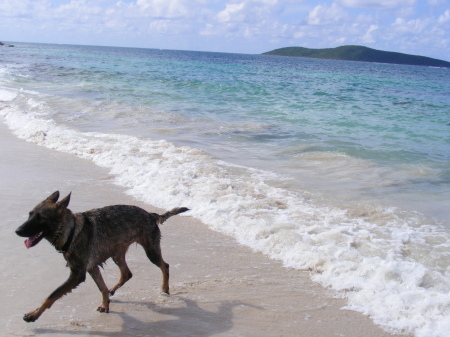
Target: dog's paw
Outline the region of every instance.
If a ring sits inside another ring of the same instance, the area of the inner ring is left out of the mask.
[[[109,296],[114,296],[115,292],[115,290],[110,290],[109,292]]]
[[[98,307],[97,310],[98,312],[105,313],[109,313],[109,308],[102,305]]]
[[[29,323],[30,322],[35,322],[38,318],[40,316],[36,317],[37,316],[33,314],[36,312],[30,312],[32,313],[28,313],[23,316],[23,319],[24,321]]]

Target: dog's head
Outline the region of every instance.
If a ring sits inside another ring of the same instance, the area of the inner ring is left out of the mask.
[[[58,202],[59,196],[59,191],[56,191],[46,199],[37,205],[29,214],[29,219],[16,230],[16,234],[22,237],[27,237],[25,244],[28,249],[36,245],[44,238],[49,238],[54,237],[56,232],[60,230],[62,220],[70,200],[70,193],[65,198]]]

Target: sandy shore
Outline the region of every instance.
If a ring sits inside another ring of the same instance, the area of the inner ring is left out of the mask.
[[[102,299],[100,293],[90,277],[72,293],[61,299],[35,323],[25,323],[22,319],[23,314],[39,306],[46,296],[66,279],[69,272],[62,257],[45,241],[27,251],[22,240],[13,231],[26,219],[28,211],[53,191],[58,190],[64,195],[72,191],[71,209],[75,212],[117,203],[138,205],[150,211],[161,212],[126,195],[122,189],[113,185],[107,171],[87,161],[65,154],[45,149],[15,138],[0,121],[0,171],[1,193],[0,211],[2,215],[1,229],[1,315],[0,324],[3,328],[2,336],[253,336],[333,336],[376,337],[391,336],[361,314],[341,309],[345,304],[344,300],[332,298],[329,292],[310,280],[307,272],[283,268],[281,264],[238,244],[230,238],[212,231],[200,222],[188,216],[177,216],[166,222],[162,228],[163,238],[162,243],[164,259],[171,264],[171,296],[160,295],[161,272],[148,261],[141,247],[132,246],[128,254],[129,266],[135,276],[112,298],[109,315],[94,311]],[[113,262],[106,264],[103,274],[108,285],[114,283],[119,273]]]

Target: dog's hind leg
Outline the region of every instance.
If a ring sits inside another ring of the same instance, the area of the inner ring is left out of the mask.
[[[94,280],[99,289],[102,294],[102,303],[97,309],[97,311],[102,312],[108,313],[109,311],[109,291],[105,283],[101,274],[98,266],[93,267],[90,271],[88,271],[91,276]]]
[[[125,256],[126,254],[126,250],[117,254],[112,258],[113,260],[119,268],[120,270],[120,278],[118,282],[111,288],[109,290],[110,295],[113,296],[116,290],[124,285],[133,276],[126,262]]]
[[[148,245],[143,245],[143,247],[145,251],[147,256],[150,260],[150,261],[161,269],[163,276],[162,291],[167,294],[169,294],[169,264],[164,261],[161,254],[161,250],[159,245],[158,243],[157,247],[153,247],[147,244]]]
[[[40,307],[35,310],[24,315],[23,319],[27,322],[33,322],[37,320],[41,316],[43,312],[51,307],[55,301],[70,292],[75,288],[81,283],[85,281],[85,271],[80,271],[76,272],[73,270],[71,270],[71,273],[68,279],[49,296]]]

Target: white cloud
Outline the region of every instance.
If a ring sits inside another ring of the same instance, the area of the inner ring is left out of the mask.
[[[226,1],[226,5],[224,9],[218,13],[216,17],[219,22],[258,22],[265,21],[270,18],[276,21],[279,10],[279,1],[275,0],[242,0],[238,1]]]
[[[4,16],[8,17],[15,16],[19,16],[27,14],[32,10],[30,2],[30,0],[25,0],[27,1],[19,1],[21,2],[13,1],[1,1],[0,4],[0,13]]]
[[[43,0],[35,0],[37,1],[27,0],[18,1],[10,0],[2,0],[0,3],[0,17],[9,17],[30,18],[36,15],[43,13],[49,5],[47,1]]]
[[[365,43],[370,44],[376,42],[376,41],[373,37],[373,32],[375,32],[378,28],[378,26],[376,25],[370,25],[362,39],[364,42]]]
[[[416,0],[338,0],[344,7],[355,8],[373,8],[384,9],[401,8],[413,6],[416,2]]]
[[[221,9],[214,15],[206,20],[204,24],[204,28],[201,32],[202,35],[215,35],[225,37],[241,37],[247,39],[267,35],[267,38],[272,38],[273,28],[277,27],[276,31],[283,30],[278,20],[278,16],[282,8],[279,0],[228,0]]]
[[[348,14],[340,7],[334,3],[331,6],[327,5],[319,5],[313,8],[313,9],[309,14],[307,18],[307,23],[311,25],[326,25],[339,23],[348,18]]]
[[[429,23],[429,21],[428,20],[418,19],[406,20],[402,18],[397,18],[396,20],[391,26],[396,34],[419,34],[423,32]]]
[[[190,10],[191,6],[195,6],[195,1],[181,0],[137,0],[136,5],[139,9],[141,13],[151,17],[170,18],[184,17],[189,15]]]
[[[61,17],[71,19],[75,19],[75,18],[87,20],[93,16],[97,16],[102,15],[103,11],[101,7],[88,3],[84,0],[72,0],[70,3],[60,6],[55,9],[52,14],[57,14],[57,17]]]
[[[447,0],[428,0],[428,3],[432,6],[436,6],[443,5],[445,4]]]
[[[159,34],[176,35],[190,33],[191,29],[190,26],[182,22],[173,22],[169,20],[154,20],[150,22],[148,28],[148,32],[154,34],[156,33]]]
[[[446,10],[439,18],[438,21],[440,24],[450,21],[450,10]]]
[[[246,5],[245,2],[241,2],[243,3],[231,4],[227,4],[225,9],[223,10],[217,14],[217,18],[219,22],[243,21],[246,19],[246,14],[244,10]]]

